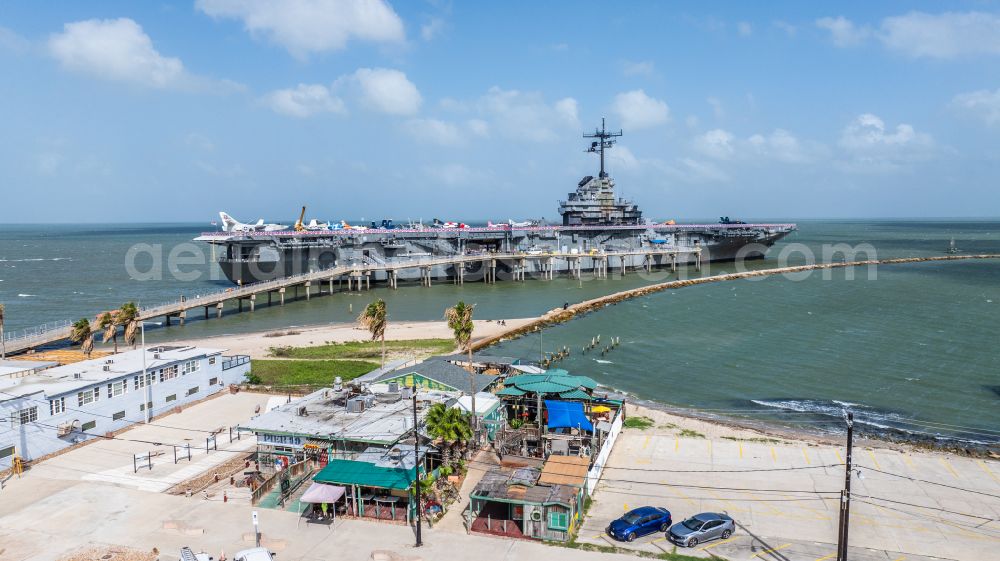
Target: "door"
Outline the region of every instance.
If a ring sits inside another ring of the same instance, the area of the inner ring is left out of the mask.
[[[706,523],[702,530],[703,535],[705,540],[711,539],[715,539],[721,535],[721,530],[723,522],[719,520],[709,521],[711,522]]]
[[[654,514],[652,515],[648,515],[642,518],[640,524],[640,530],[638,533],[641,535],[646,535],[658,531],[658,516]]]

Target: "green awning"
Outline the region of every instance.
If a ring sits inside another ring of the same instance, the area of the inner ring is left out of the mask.
[[[413,473],[405,469],[380,467],[370,463],[350,460],[333,459],[313,478],[315,482],[338,485],[355,485],[387,489],[404,490],[409,488],[414,478]]]
[[[526,392],[517,388],[513,386],[509,386],[504,388],[497,392],[497,395],[502,396],[523,396]]]
[[[573,390],[564,392],[559,394],[560,399],[579,400],[591,400],[593,399],[590,395],[583,391],[578,389]]]

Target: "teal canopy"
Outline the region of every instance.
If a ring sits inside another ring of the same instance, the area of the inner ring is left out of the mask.
[[[402,490],[408,489],[414,480],[414,473],[407,469],[382,467],[366,462],[338,459],[333,459],[312,479],[317,482],[338,485],[355,485],[387,489]]]

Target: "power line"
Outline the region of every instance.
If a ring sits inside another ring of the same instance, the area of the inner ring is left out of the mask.
[[[954,511],[937,507],[933,507],[889,499],[880,497],[876,497],[868,495],[859,495],[873,500],[884,501],[890,503],[937,511],[964,517],[973,518],[989,522],[995,522],[999,519]]]
[[[929,484],[966,492],[990,497],[1000,499],[1000,495],[985,492],[946,484],[932,481],[914,478],[906,475],[898,474],[866,466],[859,465],[858,467],[864,469],[879,473],[888,475],[916,482]]]

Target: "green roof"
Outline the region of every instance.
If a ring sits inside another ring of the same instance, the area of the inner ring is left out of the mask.
[[[502,396],[523,396],[526,392],[517,388],[513,386],[509,386],[504,388],[497,392],[497,395]]]
[[[408,470],[400,468],[390,468],[382,467],[366,462],[338,459],[333,459],[312,479],[317,482],[338,485],[355,485],[388,489],[404,490],[409,488],[414,478],[412,473]]]
[[[590,377],[570,375],[565,370],[554,369],[542,374],[524,374],[511,377],[505,381],[506,386],[498,395],[523,395],[518,393],[503,393],[515,389],[525,392],[547,394],[556,393],[560,394],[581,388],[591,390],[597,388],[597,383]]]
[[[580,400],[591,400],[594,398],[585,392],[578,389],[572,390],[560,393],[559,396],[561,399]]]

